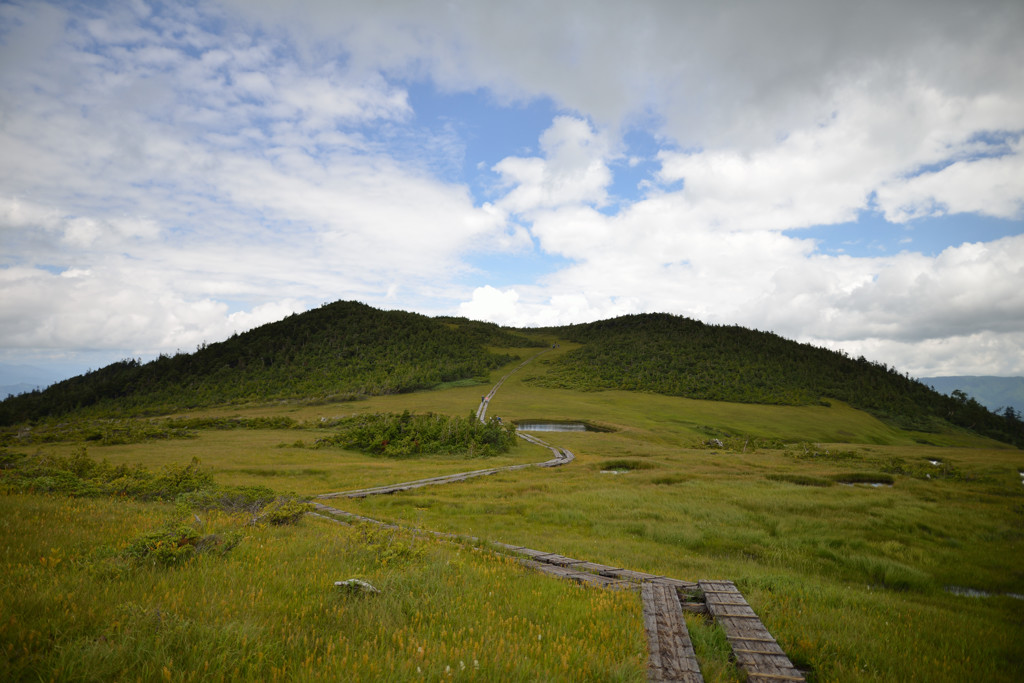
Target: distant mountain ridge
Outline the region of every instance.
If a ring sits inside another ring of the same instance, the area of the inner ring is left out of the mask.
[[[37,390],[44,388],[48,384],[40,382],[38,383],[21,383],[5,385],[0,385],[0,400],[1,400],[7,397]]]
[[[978,376],[938,376],[936,377],[921,378],[922,382],[933,387],[941,393],[949,395],[956,390],[960,390],[991,410],[995,411],[1010,406],[1019,413],[1024,413],[1024,377]]]
[[[0,375],[4,383],[0,385],[0,400],[10,395],[14,395],[43,388],[50,385],[57,379],[54,373],[40,367],[22,364],[16,365],[0,363]]]

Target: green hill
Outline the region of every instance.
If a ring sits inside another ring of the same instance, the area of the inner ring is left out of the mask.
[[[548,330],[583,346],[562,356],[547,374],[534,380],[540,386],[582,390],[612,389],[649,392],[707,400],[786,405],[810,405],[836,398],[907,430],[938,431],[951,424],[1024,447],[1024,426],[1016,415],[996,415],[971,398],[944,396],[896,369],[834,351],[788,340],[774,334],[733,326],[708,325],[683,317],[665,314],[642,314]]]
[[[0,679],[491,680],[646,680],[649,651],[640,591],[583,589],[491,552],[489,542],[688,581],[709,577],[733,582],[807,681],[1022,680],[1024,642],[1019,596],[1024,594],[1024,457],[1019,450],[977,435],[1000,420],[965,397],[942,397],[894,369],[743,328],[713,326],[671,315],[640,315],[554,329],[514,330],[460,319],[434,318],[338,302],[199,350],[146,364],[120,363],[1,406],[78,412],[0,429],[0,576],[7,577],[0,609]],[[745,682],[719,621],[688,612],[684,616],[705,681]],[[575,454],[566,467],[532,467],[552,454],[493,422],[481,426],[470,411],[501,380],[487,413],[510,426],[531,419],[584,422],[599,429],[543,434],[552,447]],[[309,497],[499,469],[504,472],[368,497],[329,499],[336,510],[385,522],[385,526],[301,514]],[[367,581],[382,592],[372,597],[338,590],[350,577]],[[923,425],[937,434],[901,429],[898,424]]]
[[[381,311],[356,302],[338,302],[236,335],[223,342],[203,346],[194,353],[164,356],[145,364],[129,359],[62,382],[45,389],[12,397],[0,403],[0,424],[8,424],[85,409],[122,414],[164,412],[243,401],[298,398],[331,400],[414,391],[442,383],[482,376],[510,360],[509,356],[488,351],[487,346],[529,346],[536,343],[492,324],[451,318],[437,319],[400,311]]]
[[[533,378],[537,386],[588,391],[609,389],[648,392],[706,400],[775,405],[819,405],[835,398],[903,429],[931,432],[942,431],[953,425],[1024,447],[1024,426],[1016,413],[998,415],[964,395],[945,396],[891,367],[738,326],[717,326],[670,314],[631,315],[592,323],[539,330],[514,330],[459,318],[435,318],[399,311],[382,311],[354,302],[336,302],[198,349],[195,353],[163,356],[148,364],[127,360],[0,403],[0,424],[11,424],[88,408],[95,414],[155,414],[229,403],[280,400],[339,400],[428,389],[444,383],[481,377],[512,358],[487,349],[541,346],[553,337],[580,343],[580,348],[560,355],[544,375]]]

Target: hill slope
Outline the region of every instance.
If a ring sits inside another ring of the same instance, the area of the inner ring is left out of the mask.
[[[613,389],[653,392],[690,398],[764,404],[811,405],[832,397],[907,429],[932,432],[950,424],[973,430],[990,437],[1024,446],[1024,428],[1019,419],[996,415],[974,400],[944,396],[893,368],[806,344],[800,344],[769,333],[733,326],[706,325],[698,321],[667,314],[641,314],[550,330],[584,346],[563,356],[546,376],[534,379],[539,385],[580,390]]]
[[[488,352],[484,346],[527,346],[535,343],[494,325],[459,319],[433,319],[417,314],[395,311],[381,311],[356,302],[336,302],[201,348],[194,353],[163,356],[145,365],[129,359],[59,383],[45,390],[12,397],[0,403],[0,425],[86,408],[124,412],[168,411],[255,399],[351,397],[405,392],[430,387],[440,383],[480,376],[509,361],[509,356]]]
[[[1024,447],[1024,427],[1017,414],[997,415],[967,396],[945,396],[893,368],[742,327],[706,325],[698,321],[667,314],[644,314],[538,331],[514,330],[458,318],[432,318],[407,312],[378,310],[355,302],[336,302],[204,347],[191,354],[166,355],[144,365],[130,359],[35,392],[12,397],[0,403],[0,424],[10,424],[85,408],[97,413],[132,414],[166,412],[244,401],[340,399],[406,392],[484,375],[512,358],[487,351],[487,347],[522,347],[542,345],[537,331],[581,343],[581,348],[565,354],[543,376],[533,379],[538,386],[585,390],[612,389],[652,392],[707,400],[786,405],[810,405],[836,398],[907,430],[938,431],[954,425]]]

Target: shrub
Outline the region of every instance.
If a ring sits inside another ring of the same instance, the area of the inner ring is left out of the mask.
[[[146,563],[162,566],[171,566],[185,564],[194,556],[200,536],[191,526],[179,525],[142,533],[131,541],[123,553],[125,558],[137,564]]]
[[[466,453],[472,456],[485,457],[507,452],[518,442],[514,426],[504,424],[494,417],[483,424],[471,413],[467,418],[433,414],[415,415],[406,411],[401,414],[370,414],[340,420],[332,425],[339,431],[336,435],[317,440],[316,447],[337,446],[389,457],[406,457],[424,454],[447,454]]]
[[[306,514],[314,509],[310,503],[293,500],[279,498],[265,505],[250,523],[255,524],[265,524],[276,525],[294,524]]]

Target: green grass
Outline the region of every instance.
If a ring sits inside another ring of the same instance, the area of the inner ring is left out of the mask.
[[[442,679],[450,672],[462,680],[643,680],[645,658],[639,605],[633,595],[585,589],[528,572],[510,560],[473,549],[373,527],[347,527],[312,518],[296,527],[239,527],[239,520],[219,514],[202,521],[209,529],[246,528],[243,542],[223,555],[197,555],[181,566],[129,565],[116,560],[130,538],[175,516],[170,507],[121,501],[9,495],[0,497],[4,547],[0,612],[0,676],[3,680],[54,679],[125,680],[381,680]],[[381,589],[378,596],[348,595],[336,589],[333,582],[358,577]]]
[[[586,421],[615,431],[546,434],[544,439],[573,451],[577,461],[562,468],[525,470],[386,496],[332,502],[340,508],[379,519],[524,545],[569,556],[687,579],[733,579],[780,643],[812,681],[1013,681],[1024,677],[1024,603],[1005,594],[1024,594],[1024,453],[963,431],[922,435],[898,430],[844,404],[794,407],[729,404],[615,391],[582,393],[540,389],[522,381],[573,346],[563,343],[508,380],[492,402],[488,415]],[[214,677],[374,680],[445,677],[445,666],[467,680],[643,680],[646,655],[638,596],[574,588],[479,551],[400,534],[391,537],[311,519],[295,527],[247,528],[245,541],[221,557],[199,556],[183,568],[110,570],[102,554],[165,522],[175,511],[160,504],[0,495],[4,578],[0,644],[9,653],[0,678],[68,678],[90,669],[100,678],[173,677],[200,678],[208,660]],[[220,484],[268,486],[281,493],[317,494],[500,465],[547,460],[548,451],[523,443],[508,454],[484,460],[445,455],[395,461],[339,449],[309,448],[327,429],[201,429],[194,438],[104,446],[88,441],[90,456],[117,464],[181,465],[197,456]],[[289,417],[299,422],[373,412],[466,414],[484,392],[477,386],[381,397],[336,405],[278,404],[203,411],[201,417]],[[687,616],[708,681],[740,680],[715,625]],[[355,576],[385,588],[384,597],[339,603],[330,585]],[[68,455],[81,442],[28,444],[21,450]],[[947,585],[985,590],[993,597],[971,598],[949,594]],[[622,477],[600,473],[626,463]],[[226,515],[203,523],[234,524]],[[715,437],[725,448],[706,446]]]

